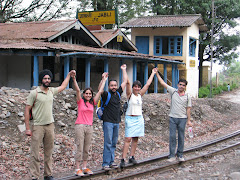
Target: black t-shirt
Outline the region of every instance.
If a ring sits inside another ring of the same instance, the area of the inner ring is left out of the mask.
[[[103,116],[103,120],[104,122],[119,123],[121,120],[121,114],[120,112],[121,108],[120,99],[118,93],[114,93],[110,92],[111,93],[111,97],[109,103],[107,105],[104,109]],[[104,91],[102,95],[103,103],[105,103],[107,99],[108,93],[107,91]],[[123,91],[121,85],[117,90],[119,93],[121,95]]]

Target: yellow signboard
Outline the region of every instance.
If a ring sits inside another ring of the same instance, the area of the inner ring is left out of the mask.
[[[117,37],[117,42],[122,42],[123,40],[123,36],[119,35]]]
[[[190,67],[195,67],[195,60],[190,60]]]
[[[96,25],[111,24],[115,24],[116,22],[116,12],[115,10],[111,10],[109,11],[97,11],[79,12],[77,13],[77,17],[81,22],[84,25]]]

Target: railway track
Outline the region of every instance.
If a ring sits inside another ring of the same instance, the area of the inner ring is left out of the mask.
[[[168,171],[173,168],[183,164],[195,161],[201,159],[209,158],[217,154],[225,152],[236,147],[240,146],[240,130],[227,135],[207,142],[185,149],[184,152],[185,161],[180,163],[178,161],[170,162],[172,163],[166,161],[168,154],[164,154],[162,155],[149,158],[143,160],[139,160],[137,165],[133,165],[127,164],[123,171],[117,173],[116,174],[117,170],[113,171],[114,173],[110,175],[106,175],[105,171],[101,169],[93,171],[95,173],[91,176],[87,175],[81,177],[72,175],[73,176],[67,176],[58,179],[60,180],[64,180],[87,179],[125,179],[131,179],[135,177],[139,177],[148,174],[152,172],[161,172]],[[146,168],[148,170],[142,170]]]

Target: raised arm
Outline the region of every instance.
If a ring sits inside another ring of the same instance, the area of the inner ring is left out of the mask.
[[[67,86],[69,82],[71,76],[76,76],[76,71],[75,70],[71,70],[68,74],[64,81],[62,82],[61,86],[58,87],[58,92],[60,92],[64,90]]]
[[[103,79],[104,73],[108,73],[106,72],[105,71],[102,75],[102,78],[99,84],[98,89],[99,91],[100,89],[100,88],[103,82]]]
[[[99,84],[99,88],[97,93],[94,98],[94,101],[97,102],[100,96],[104,91],[104,87],[106,82],[108,78],[108,73],[106,72],[105,71],[102,75],[102,79]]]
[[[76,95],[77,103],[81,98],[81,93],[80,89],[76,80],[76,76],[74,75],[71,76],[73,80],[73,84],[74,88],[76,91]]]
[[[152,82],[153,78],[157,71],[157,68],[153,68],[152,71],[152,72],[148,80],[147,81],[147,82],[144,86],[140,91],[141,96],[143,96],[146,92]]]
[[[127,99],[129,99],[131,95],[132,91],[131,90],[131,86],[129,78],[127,78],[126,91]]]
[[[162,86],[166,89],[167,89],[167,85],[168,86],[161,77],[158,72],[156,73],[158,80]]]
[[[121,67],[123,75],[123,81],[121,85],[122,89],[123,91],[126,86],[128,77],[127,75],[126,68],[127,68],[126,64],[123,64]]]

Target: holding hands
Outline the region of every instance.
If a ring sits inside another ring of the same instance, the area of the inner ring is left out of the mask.
[[[126,64],[123,64],[121,67],[122,70],[126,70],[127,67]]]
[[[76,71],[75,70],[71,70],[69,73],[72,78],[75,79],[76,75]]]
[[[106,81],[108,77],[108,72],[104,72],[102,75],[102,80],[105,80]]]
[[[152,73],[156,74],[158,72],[158,68],[157,67],[152,69]]]

